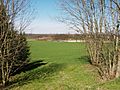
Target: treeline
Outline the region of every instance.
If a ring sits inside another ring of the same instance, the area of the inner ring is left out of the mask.
[[[31,39],[39,39],[43,38],[43,40],[45,36],[46,38],[44,39],[47,39],[50,40],[48,39],[53,40],[84,40],[86,36],[90,36],[90,37],[95,35],[93,34],[26,34],[26,38]],[[106,33],[108,34],[102,33],[104,34],[99,34],[99,38],[100,36],[103,40],[107,41],[113,39],[113,34],[111,33]],[[118,37],[120,38],[120,34]]]
[[[77,34],[28,34],[25,36],[29,39],[39,39],[43,38],[48,37],[48,39],[55,40],[71,40],[80,39],[81,37],[81,35]]]

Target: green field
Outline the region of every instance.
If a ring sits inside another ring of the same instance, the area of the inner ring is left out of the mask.
[[[120,90],[120,79],[115,80],[107,82],[106,83],[101,80],[97,71],[94,66],[91,66],[87,57],[87,55],[86,48],[84,43],[75,43],[55,42],[49,42],[33,41],[29,41],[29,44],[31,48],[31,55],[30,66],[25,68],[25,70],[19,74],[16,75],[11,82],[11,85],[8,87],[12,90]]]

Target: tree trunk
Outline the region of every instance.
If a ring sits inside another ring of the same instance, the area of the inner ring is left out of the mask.
[[[4,87],[6,82],[5,79],[4,66],[4,61],[2,61],[1,69],[2,73],[2,84]]]
[[[120,75],[120,49],[118,52],[118,59],[117,66],[116,70],[117,68],[116,72],[116,76],[114,77],[118,78]]]

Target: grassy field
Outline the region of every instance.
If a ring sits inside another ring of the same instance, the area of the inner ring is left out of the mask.
[[[83,43],[75,43],[55,42],[49,42],[33,41],[29,41],[29,45],[31,46],[31,60],[29,66],[24,69],[20,74],[17,74],[13,81],[12,81],[10,86],[8,87],[12,90],[120,90],[120,79],[115,80],[104,83],[100,78],[97,71],[94,67],[89,64],[89,59],[87,58],[87,54],[85,46]]]

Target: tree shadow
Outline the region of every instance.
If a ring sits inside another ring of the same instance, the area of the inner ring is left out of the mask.
[[[91,65],[90,57],[88,56],[82,56],[79,58],[78,59],[82,64],[86,64],[90,63]]]
[[[13,87],[22,86],[33,81],[34,80],[38,80],[38,79],[42,82],[43,82],[50,78],[53,74],[59,72],[63,67],[64,69],[64,64],[59,64],[54,63],[50,64],[47,64],[37,69],[32,70],[32,68],[30,71],[23,73],[19,76],[13,81],[9,84],[7,88],[9,88],[9,89]]]
[[[32,70],[46,64],[48,64],[42,61],[44,60],[36,60],[36,61],[29,63],[23,66],[15,72],[11,74],[13,75],[11,76],[15,76],[17,74],[21,74],[19,73],[24,72]]]

